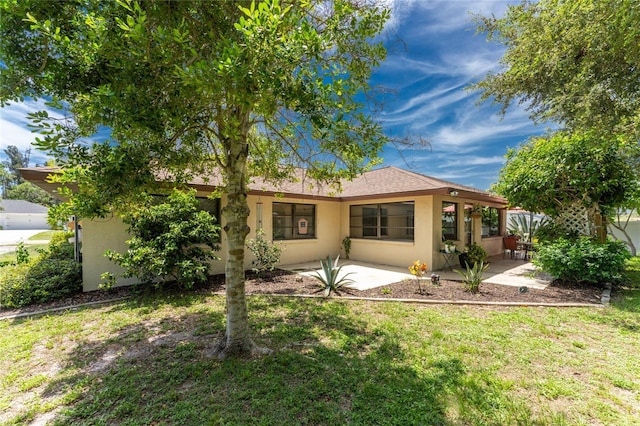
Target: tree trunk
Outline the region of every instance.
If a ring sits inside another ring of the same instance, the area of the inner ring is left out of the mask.
[[[246,171],[248,152],[247,132],[241,132],[240,140],[229,140],[224,143],[226,149],[227,159],[225,172],[226,176],[226,184],[227,204],[222,210],[222,214],[226,221],[225,230],[227,238],[227,257],[225,269],[226,305],[226,332],[214,352],[219,358],[225,358],[231,356],[249,356],[255,354],[267,353],[268,350],[257,347],[251,338],[251,332],[248,321],[248,312],[246,303],[244,265],[245,241],[249,231],[247,222],[250,211],[247,200],[246,181]]]
[[[608,226],[616,229],[623,234],[624,238],[625,239],[621,239],[614,235],[613,231],[609,233],[614,239],[622,241],[627,245],[632,256],[637,256],[637,250],[633,242],[633,240],[626,230],[626,226],[621,226],[620,224],[613,221],[608,223]]]

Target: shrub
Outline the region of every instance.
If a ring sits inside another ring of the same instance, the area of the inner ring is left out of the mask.
[[[176,279],[179,285],[188,288],[207,280],[210,259],[218,259],[212,252],[219,249],[217,243],[220,227],[215,223],[215,219],[209,212],[199,209],[199,203],[195,196],[195,190],[184,192],[175,189],[166,199],[149,198],[149,203],[142,205],[131,211],[122,219],[129,225],[128,232],[134,236],[126,242],[130,247],[124,254],[108,250],[104,253],[107,257],[125,269],[124,277],[136,277],[146,284],[160,285],[156,279],[164,280],[168,277]]]
[[[29,251],[28,250],[25,246],[23,242],[20,242],[16,248],[16,263],[18,264],[22,264],[29,263],[30,257]]]
[[[575,240],[561,238],[553,242],[540,245],[533,263],[560,280],[575,284],[584,283],[592,284],[606,282],[615,282],[620,280],[625,266],[625,260],[631,256],[624,243],[617,241],[611,241],[601,244],[588,237],[581,237]]]
[[[468,263],[472,266],[479,263],[484,263],[488,256],[486,250],[475,242],[469,246],[466,255],[467,255],[466,259]]]
[[[342,241],[342,245],[344,249],[346,258],[348,261],[350,257],[351,245],[351,239],[349,236],[345,236]]]
[[[482,261],[475,263],[471,264],[471,267],[468,263],[465,271],[455,270],[454,271],[459,274],[463,277],[463,282],[465,286],[465,290],[472,293],[478,293],[480,285],[482,281],[482,274],[490,267]]]
[[[270,243],[266,240],[264,231],[262,229],[258,229],[255,239],[249,239],[247,242],[247,247],[256,258],[256,260],[252,263],[257,266],[252,270],[258,274],[267,271],[272,271],[276,268],[280,261],[283,249],[280,245]]]
[[[52,235],[48,247],[48,258],[55,259],[74,259],[75,253],[75,249],[74,244],[67,241],[74,236],[74,232],[60,232]]]
[[[73,245],[64,240],[51,242],[47,250],[43,251],[37,259],[13,265],[6,266],[0,270],[0,306],[11,308],[18,308],[35,303],[43,303],[74,294],[82,291],[82,274],[81,265],[73,261]]]

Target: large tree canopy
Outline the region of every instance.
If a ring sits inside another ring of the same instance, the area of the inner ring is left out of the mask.
[[[382,44],[371,42],[382,29],[389,12],[371,2],[358,0],[258,1],[119,1],[82,0],[62,2],[29,0],[2,2],[0,44],[3,56],[1,100],[51,96],[69,111],[73,120],[51,121],[44,112],[32,116],[44,134],[38,145],[57,157],[81,191],[73,199],[78,212],[97,215],[154,182],[159,173],[168,179],[183,180],[191,173],[219,172],[225,181],[221,190],[228,200],[223,212],[227,242],[227,328],[220,346],[222,355],[251,352],[256,349],[250,337],[244,292],[244,245],[248,233],[246,183],[251,174],[276,179],[289,175],[294,166],[305,165],[314,179],[336,182],[337,178],[353,176],[375,160],[386,140],[366,109],[369,73],[386,55]],[[111,128],[111,139],[99,145],[84,140],[102,126]]]
[[[612,137],[605,139],[592,133],[578,134],[568,134],[560,132],[547,137],[534,138],[517,149],[510,150],[507,155],[507,162],[501,170],[498,183],[494,185],[493,190],[505,197],[513,204],[534,212],[543,212],[553,217],[557,216],[564,207],[578,202],[587,207],[597,206],[606,214],[611,209],[625,205],[635,198],[639,189],[637,177],[637,170],[633,169],[633,159],[638,157],[636,144],[626,142],[621,138]]]
[[[525,105],[534,120],[553,120],[574,129],[596,129],[604,133],[613,131],[638,137],[640,129],[640,4],[637,0],[542,0],[538,1],[524,1],[519,5],[510,5],[503,18],[479,17],[479,31],[487,32],[490,40],[498,40],[506,46],[506,51],[501,60],[502,70],[491,74],[472,87],[481,91],[483,100],[491,98],[503,107],[503,111],[516,101]]]

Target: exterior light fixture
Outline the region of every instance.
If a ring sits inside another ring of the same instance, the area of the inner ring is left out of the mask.
[[[434,273],[432,273],[431,276],[431,283],[434,285],[439,285],[440,280],[440,276]]]
[[[457,197],[459,194],[459,192],[455,190],[453,190],[449,192],[449,195],[453,197]]]

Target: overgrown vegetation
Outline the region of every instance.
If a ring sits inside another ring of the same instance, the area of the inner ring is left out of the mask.
[[[257,258],[252,262],[255,266],[252,270],[257,274],[261,274],[268,271],[271,272],[276,268],[280,261],[283,249],[281,245],[267,241],[265,234],[263,229],[258,229],[256,233],[256,238],[247,240],[247,247],[252,254]]]
[[[493,190],[508,199],[510,203],[534,212],[543,212],[553,218],[561,214],[567,206],[580,202],[586,207],[596,206],[603,212],[625,205],[636,196],[639,190],[637,163],[640,154],[633,143],[621,137],[612,136],[603,137],[594,132],[578,133],[574,134],[559,132],[549,136],[534,138],[517,148],[509,150],[505,166],[501,169],[498,182],[493,186]]]
[[[58,233],[53,236],[47,248],[40,251],[37,257],[33,258],[23,246],[19,246],[16,255],[16,263],[0,267],[0,305],[6,308],[19,308],[30,304],[47,302],[81,292],[82,288],[82,274],[81,265],[74,261],[74,245],[67,241],[72,233]]]
[[[184,191],[174,189],[167,198],[149,197],[145,203],[130,211],[123,219],[128,226],[128,231],[133,237],[127,241],[129,248],[125,253],[119,253],[109,250],[104,255],[125,269],[124,277],[136,277],[146,284],[159,285],[168,278],[177,279],[178,285],[188,288],[207,280],[210,260],[217,259],[213,252],[218,250],[218,239],[220,227],[216,224],[216,220],[209,212],[199,209],[199,203],[195,196],[196,190]],[[116,277],[107,273],[107,288]]]
[[[624,243],[617,241],[611,241],[601,244],[588,237],[582,237],[575,239],[560,238],[554,241],[543,244],[539,247],[537,255],[533,258],[533,263],[560,280],[576,284],[581,283],[594,284],[608,282],[617,282],[622,278],[625,262],[630,256]]]

